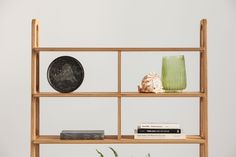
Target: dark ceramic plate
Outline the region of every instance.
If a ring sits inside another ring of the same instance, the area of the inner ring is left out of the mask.
[[[63,56],[56,58],[49,66],[47,72],[47,78],[50,85],[57,91],[63,93],[67,93],[71,92],[75,90],[82,84],[84,77],[84,70],[81,63],[76,59],[72,57],[68,56]]]

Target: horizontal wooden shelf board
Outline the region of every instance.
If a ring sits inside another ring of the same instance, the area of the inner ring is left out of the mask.
[[[130,92],[120,92],[122,93],[114,92],[77,92],[67,93],[49,92],[41,92],[33,94],[34,97],[204,97],[205,95],[204,93],[198,92],[185,92],[167,93],[148,93]]]
[[[116,92],[78,92],[66,93],[50,92],[39,92],[41,93],[37,93],[33,94],[33,96],[38,97],[117,97],[118,93]]]
[[[183,92],[169,93],[165,92],[159,93],[147,93],[131,92],[122,92],[122,97],[204,97],[204,93],[198,92]]]
[[[100,47],[95,48],[91,48],[81,47],[82,48],[76,47],[41,47],[37,48],[33,48],[33,50],[37,52],[44,51],[88,51],[92,52],[103,51],[107,52],[112,51],[126,51],[130,52],[151,51],[184,51],[191,51],[189,52],[197,51],[203,51],[204,49],[205,48],[193,47],[187,47],[183,48],[179,47],[166,48],[162,47],[158,48],[106,48],[108,47],[104,48]]]
[[[53,135],[42,135],[33,140],[33,143],[38,144],[198,144],[203,143],[206,141],[204,139],[197,135],[189,135],[185,138],[187,139],[157,139],[159,140],[153,139],[134,139],[134,136],[132,135],[123,135],[121,139],[118,139],[116,135],[107,135],[104,140],[61,140],[59,136]]]

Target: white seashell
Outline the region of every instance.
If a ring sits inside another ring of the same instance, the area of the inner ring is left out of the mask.
[[[138,87],[139,92],[144,92],[151,93],[149,92],[154,93],[163,92],[163,88],[161,79],[157,73],[153,72],[150,73],[143,78],[141,83]]]

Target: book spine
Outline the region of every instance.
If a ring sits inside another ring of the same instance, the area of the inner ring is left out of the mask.
[[[134,134],[134,138],[137,139],[185,139],[186,137],[185,135],[181,134]]]
[[[104,134],[98,133],[61,133],[60,135],[60,139],[65,140],[100,140],[104,139]]]
[[[138,128],[137,132],[140,133],[145,133],[150,134],[151,133],[166,134],[174,134],[172,133],[176,134],[180,134],[181,133],[181,129],[150,129]]]
[[[176,128],[180,128],[180,125],[178,124],[153,124],[149,123],[151,124],[142,124],[141,123],[140,128],[150,128],[161,129]]]

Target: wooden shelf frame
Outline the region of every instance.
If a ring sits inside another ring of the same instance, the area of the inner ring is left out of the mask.
[[[40,144],[200,144],[199,150],[200,154],[200,157],[208,157],[208,93],[207,60],[207,20],[203,18],[200,22],[200,47],[176,47],[142,48],[113,48],[109,47],[105,48],[99,47],[95,48],[77,47],[39,47],[39,21],[33,18],[32,23],[32,60],[31,101],[31,157],[40,157]],[[175,139],[153,140],[155,139],[147,140],[142,140],[134,139],[134,135],[122,135],[122,122],[121,120],[122,116],[121,107],[122,109],[121,99],[125,97],[198,97],[200,100],[199,111],[200,131],[200,135],[188,135],[186,139]],[[105,135],[105,140],[60,140],[59,136],[53,135],[40,135],[40,98],[44,97],[117,97],[117,135]],[[127,52],[158,52],[162,53],[167,52],[195,53],[198,52],[200,57],[200,91],[194,92],[168,93],[160,93],[156,94],[152,93],[124,92],[121,91],[121,84],[122,86],[121,77],[122,73],[121,68],[122,58],[122,54]],[[78,92],[68,93],[46,92],[40,92],[39,86],[40,56],[40,52],[66,52],[64,51],[75,52],[108,52],[117,53],[117,62],[118,64],[117,69],[118,79],[116,92]]]

